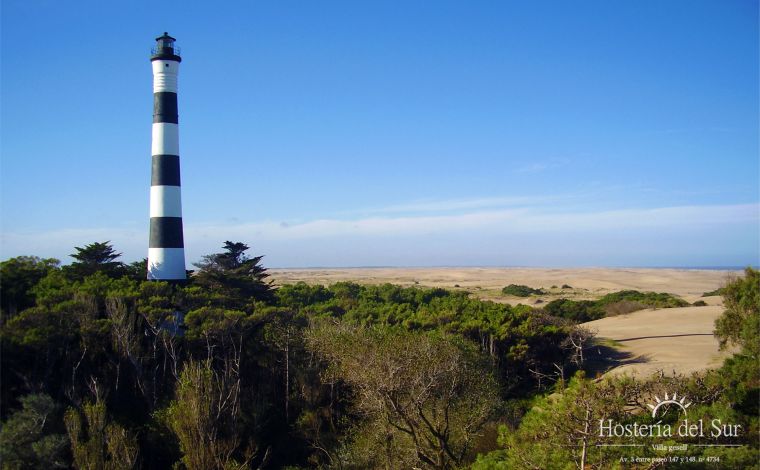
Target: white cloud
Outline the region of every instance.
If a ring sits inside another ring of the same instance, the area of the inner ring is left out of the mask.
[[[271,221],[243,223],[186,224],[185,237],[189,263],[202,255],[218,250],[224,240],[238,240],[263,248],[265,253],[278,253],[282,263],[297,264],[299,259],[308,259],[311,265],[334,265],[338,256],[342,254],[340,265],[365,264],[377,258],[376,247],[382,245],[387,259],[419,259],[430,264],[448,264],[452,246],[469,245],[480,252],[501,253],[509,249],[504,242],[509,239],[511,247],[525,246],[520,259],[546,259],[547,251],[534,241],[547,239],[558,256],[564,249],[566,258],[583,258],[585,250],[600,250],[602,244],[607,243],[610,250],[640,249],[643,240],[657,244],[660,234],[667,233],[676,251],[680,248],[673,240],[683,239],[691,251],[696,246],[718,249],[726,240],[711,240],[713,234],[740,231],[745,242],[758,234],[760,204],[737,204],[732,205],[684,206],[587,212],[530,207],[472,211],[462,214],[441,214],[406,216],[373,216],[350,220],[322,219],[301,223],[287,223]],[[142,258],[146,251],[147,233],[134,229],[83,228],[36,232],[7,232],[2,234],[2,258],[26,254],[61,258],[66,264],[74,247],[95,241],[109,240],[130,260]],[[445,202],[430,202],[429,208],[449,209],[452,205]],[[563,247],[562,241],[571,239],[584,241]],[[456,262],[468,264],[465,252]],[[745,248],[756,257],[757,247]],[[461,207],[479,207],[471,201]],[[481,262],[474,258],[469,264]],[[745,234],[753,228],[755,233]]]
[[[548,212],[525,208],[470,212],[465,214],[386,217],[370,217],[351,220],[323,219],[297,224],[263,222],[243,224],[199,225],[186,228],[186,233],[189,238],[211,237],[218,235],[255,237],[263,240],[276,239],[296,240],[340,236],[423,236],[438,233],[463,232],[487,230],[493,233],[535,233],[544,231],[561,232],[593,232],[601,230],[629,230],[641,228],[670,228],[704,226],[719,226],[758,221],[759,204],[738,205],[683,206],[647,209],[633,209],[593,212]]]

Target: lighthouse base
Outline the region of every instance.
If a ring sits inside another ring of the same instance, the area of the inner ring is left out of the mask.
[[[186,280],[184,248],[149,248],[148,259],[148,271],[147,276],[148,280]]]

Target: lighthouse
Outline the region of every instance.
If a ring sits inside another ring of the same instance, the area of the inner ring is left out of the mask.
[[[152,130],[152,173],[150,193],[150,228],[147,275],[148,280],[160,280],[173,281],[186,279],[182,217],[180,180],[177,90],[178,71],[181,60],[174,38],[165,33],[156,39],[156,44],[151,56],[153,75],[153,86],[154,106]]]

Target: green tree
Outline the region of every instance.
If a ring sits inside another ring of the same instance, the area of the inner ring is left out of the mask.
[[[307,334],[307,346],[326,360],[334,377],[347,383],[354,392],[354,404],[364,420],[355,431],[348,448],[352,464],[361,467],[409,468],[415,466],[438,469],[456,468],[466,462],[474,441],[499,402],[496,385],[487,363],[471,345],[448,336],[435,333],[417,333],[388,328],[364,328],[326,321],[312,327]]]
[[[35,305],[32,289],[42,279],[59,266],[59,260],[51,258],[44,259],[34,256],[19,256],[7,260],[0,263],[0,323],[4,323],[7,319],[11,318],[21,311]]]
[[[266,342],[279,356],[277,361],[281,368],[282,372],[284,412],[286,423],[290,422],[291,383],[293,379],[291,375],[291,363],[295,354],[303,352],[303,331],[308,322],[305,316],[295,314],[289,310],[278,309],[269,312],[263,320],[263,337]]]
[[[77,261],[63,268],[64,272],[73,280],[81,280],[97,272],[101,272],[112,278],[121,276],[124,272],[124,267],[123,263],[116,261],[121,255],[114,250],[109,241],[103,242],[95,242],[83,247],[75,247],[76,253],[69,255]]]
[[[748,267],[745,271],[745,275],[730,282],[722,289],[722,293],[725,310],[715,323],[715,334],[718,338],[722,349],[732,344],[741,347],[743,354],[751,355],[756,361],[760,358],[760,271]]]
[[[26,468],[42,469],[59,468],[67,468],[66,449],[69,444],[65,434],[56,433],[54,420],[59,409],[49,396],[42,394],[25,395],[20,400],[22,408],[14,412],[3,425],[0,434],[0,459],[3,469],[12,470]]]
[[[125,275],[136,281],[145,281],[147,274],[148,258],[143,258],[142,260],[133,262],[125,265],[123,271]]]
[[[195,264],[199,269],[193,280],[195,284],[224,293],[226,306],[234,308],[241,308],[251,301],[271,301],[274,297],[274,289],[271,282],[266,281],[268,274],[266,269],[260,263],[264,256],[256,256],[250,259],[245,253],[249,248],[245,243],[225,241],[223,252],[204,256],[201,262]]]
[[[648,397],[651,391],[649,383],[626,378],[611,378],[596,382],[587,379],[580,372],[566,388],[535,400],[532,408],[521,420],[517,429],[501,426],[499,432],[499,444],[505,447],[506,451],[496,451],[479,459],[473,468],[477,470],[522,468],[531,469],[597,469],[616,468],[621,452],[627,452],[626,447],[606,447],[601,453],[598,444],[619,444],[619,438],[600,435],[600,422],[611,420],[616,423],[625,423],[637,415],[646,421],[648,415],[642,397]],[[648,447],[638,448],[643,458],[652,450]]]
[[[235,459],[235,454],[240,446],[240,438],[237,426],[237,418],[240,406],[238,389],[214,372],[210,361],[198,362],[191,360],[184,368],[179,378],[175,396],[166,413],[167,424],[178,440],[182,455],[181,462],[187,470],[233,469],[245,468],[253,456],[250,445],[241,463]]]
[[[760,414],[760,271],[747,267],[744,277],[729,282],[722,290],[723,302],[726,308],[720,317],[715,321],[715,334],[722,348],[732,345],[739,346],[739,351],[725,361],[717,375],[726,404],[740,411],[752,423],[747,426],[749,433],[754,433],[753,444],[755,455],[759,455],[757,437],[760,433],[760,423],[757,418]]]
[[[121,470],[137,468],[138,462],[138,447],[136,437],[118,424],[109,422],[105,403],[98,398],[94,403],[89,402],[84,405],[81,413],[73,408],[69,409],[65,416],[65,423],[70,440],[75,467],[81,470]]]

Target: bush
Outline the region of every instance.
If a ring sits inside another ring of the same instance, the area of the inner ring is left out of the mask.
[[[600,305],[604,306],[623,301],[629,301],[638,302],[646,307],[655,308],[661,308],[682,307],[689,306],[689,303],[680,298],[668,293],[642,292],[634,290],[627,290],[608,294],[597,301]]]
[[[712,291],[706,292],[702,294],[702,297],[714,296],[718,296],[723,295],[725,289],[723,288],[719,288]]]
[[[575,301],[563,298],[552,301],[542,308],[549,315],[563,318],[580,323],[596,320],[608,316],[614,316],[629,313],[647,308],[687,307],[689,303],[670,294],[649,292],[645,293],[633,290],[629,290],[608,294],[595,301],[584,300],[580,301]]]
[[[581,323],[598,319],[603,318],[606,312],[593,301],[584,300],[582,301],[575,301],[563,298],[552,301],[543,307],[544,312],[550,315],[567,319],[576,322]]]
[[[520,297],[528,297],[532,295],[542,295],[546,293],[543,289],[535,289],[525,285],[510,284],[509,286],[503,288],[501,292],[505,295],[508,295]]]
[[[618,302],[612,303],[605,306],[604,311],[607,316],[615,316],[630,313],[648,308],[646,307],[648,306],[636,301],[623,300]]]
[[[742,353],[753,357],[756,362],[760,353],[760,314],[760,271],[747,267],[744,278],[739,278],[729,283],[723,290],[723,302],[726,308],[722,314],[715,322],[715,334],[718,339],[722,349],[731,344],[742,347]]]

